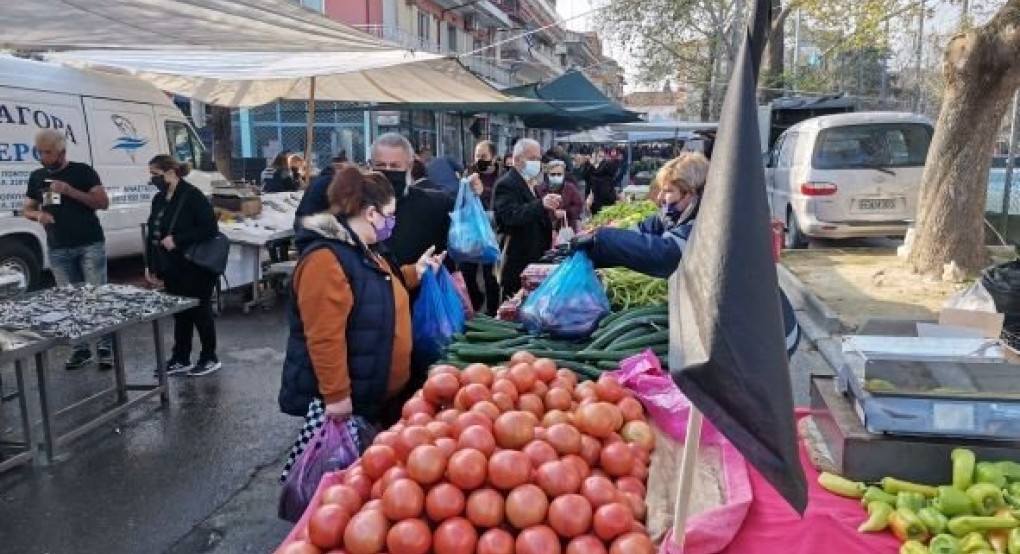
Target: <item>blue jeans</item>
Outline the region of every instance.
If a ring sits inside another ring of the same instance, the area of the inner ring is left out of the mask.
[[[104,242],[97,242],[85,246],[66,248],[53,248],[49,250],[50,266],[56,282],[58,286],[85,283],[95,285],[107,284],[107,262]],[[112,336],[103,336],[99,342],[99,348],[112,349]],[[75,346],[75,350],[86,350],[90,347],[85,344],[80,344]]]

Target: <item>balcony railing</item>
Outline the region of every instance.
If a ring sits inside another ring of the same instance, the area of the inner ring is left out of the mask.
[[[439,47],[434,39],[427,39],[408,32],[403,29],[396,27],[380,25],[354,25],[355,28],[379,38],[409,49],[447,55],[452,53],[448,49]]]

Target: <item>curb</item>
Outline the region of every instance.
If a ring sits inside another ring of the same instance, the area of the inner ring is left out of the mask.
[[[842,332],[842,325],[836,313],[823,302],[811,291],[791,272],[781,264],[777,264],[777,272],[780,286],[786,293],[794,307],[802,310],[805,314],[813,319],[816,327],[829,334]]]

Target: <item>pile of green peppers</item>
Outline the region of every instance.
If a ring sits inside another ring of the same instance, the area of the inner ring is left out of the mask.
[[[902,542],[899,554],[1020,554],[1020,463],[1009,461],[993,462],[979,461],[970,449],[958,448],[951,453],[952,471],[952,485],[932,486],[904,481],[888,477],[877,483],[861,483],[823,472],[819,477],[819,484],[831,493],[859,499],[868,516],[858,529],[862,533],[889,531]]]

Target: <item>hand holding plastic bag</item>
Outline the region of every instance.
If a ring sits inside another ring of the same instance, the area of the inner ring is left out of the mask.
[[[448,236],[448,250],[454,261],[487,264],[495,263],[499,258],[500,252],[495,233],[483,206],[467,180],[462,180],[453,211]]]
[[[429,363],[439,360],[444,349],[449,343],[454,335],[462,331],[465,320],[464,309],[451,276],[445,268],[441,268],[437,271],[428,270],[422,275],[418,300],[414,303],[412,323],[413,327],[413,340],[416,356]]]
[[[318,433],[306,447],[291,469],[283,486],[279,502],[278,511],[279,518],[296,523],[309,505],[323,476],[329,472],[346,469],[359,459],[361,451],[371,443],[373,431],[371,425],[361,417],[355,416],[342,419],[327,417]]]
[[[563,338],[581,338],[589,336],[597,326],[599,321],[610,312],[610,304],[603,286],[599,281],[592,262],[583,252],[577,252],[555,269],[551,275],[532,293],[528,296],[520,312],[520,318],[529,332],[544,333]]]

